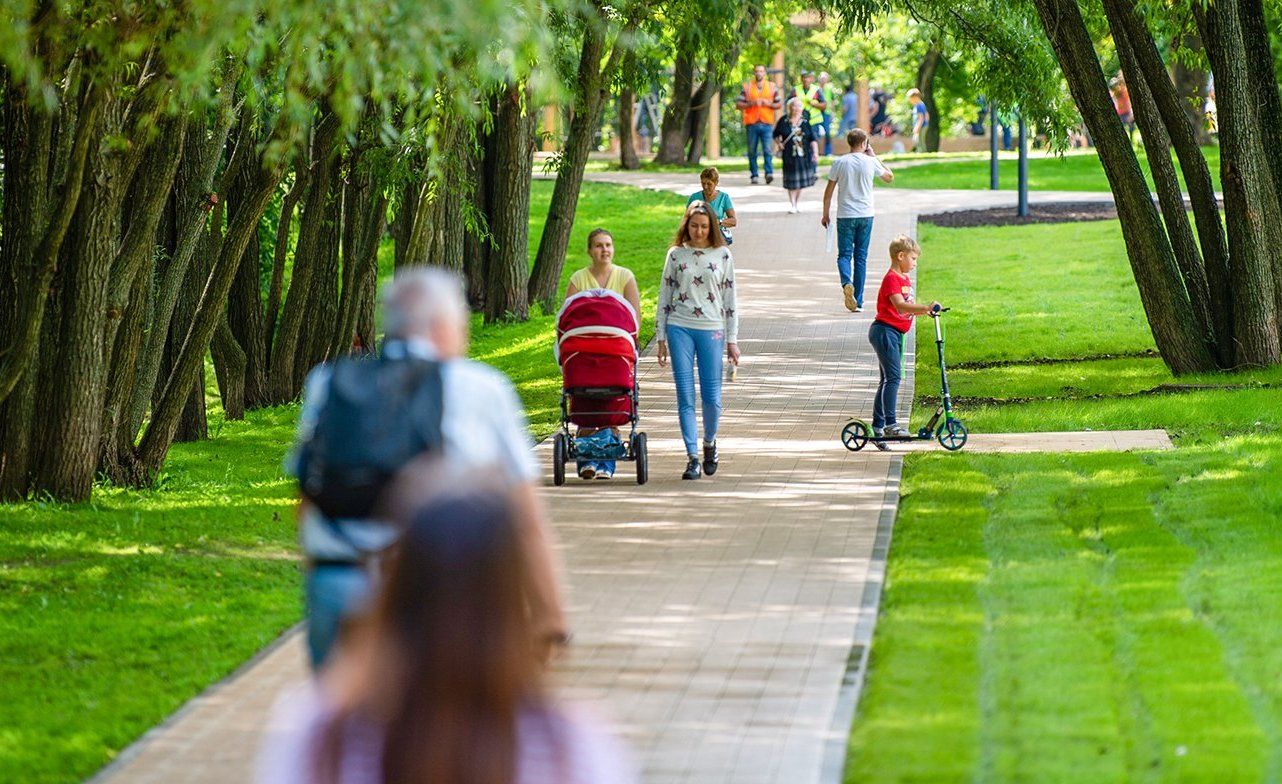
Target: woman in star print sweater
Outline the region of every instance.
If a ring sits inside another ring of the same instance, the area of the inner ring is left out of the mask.
[[[666,365],[670,353],[677,394],[679,421],[689,460],[682,479],[698,479],[702,473],[715,474],[719,459],[716,440],[721,404],[722,355],[737,365],[741,356],[737,344],[738,318],[733,260],[713,211],[702,200],[690,203],[666,260],[661,283],[656,320],[657,355],[661,365]],[[704,428],[702,466],[698,452],[694,373],[697,365]]]

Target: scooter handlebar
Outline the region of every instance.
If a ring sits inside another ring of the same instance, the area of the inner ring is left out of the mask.
[[[937,317],[943,313],[948,311],[951,309],[948,307],[937,307],[933,308],[929,315],[933,318]]]

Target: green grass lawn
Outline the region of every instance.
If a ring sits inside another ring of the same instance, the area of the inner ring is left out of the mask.
[[[1029,157],[1029,188],[1034,191],[1110,191],[1101,163],[1093,150],[1072,152],[1063,156]],[[988,189],[990,184],[990,163],[987,158],[963,160],[946,160],[896,169],[896,177],[891,187],[922,189]],[[1004,153],[999,160],[999,184],[1001,189],[1010,190],[1017,188],[1017,158]],[[1215,186],[1219,189],[1219,147],[1203,147]],[[1145,153],[1141,148],[1137,152],[1142,169],[1152,185]],[[887,163],[893,167],[893,161],[888,158]]]
[[[0,505],[0,705],[0,782],[43,784],[80,781],[212,682],[224,676],[301,617],[300,582],[295,544],[294,487],[280,465],[293,436],[297,405],[251,412],[244,422],[223,422],[216,405],[210,416],[211,440],[174,446],[159,486],[146,492],[97,487],[91,505],[32,504]],[[580,204],[565,277],[586,262],[586,232],[600,224],[614,231],[618,261],[636,272],[648,310],[652,310],[665,249],[684,206],[676,196],[587,182]],[[472,355],[506,371],[516,380],[537,434],[549,433],[555,423],[559,373],[551,355],[553,317],[539,315],[525,324],[475,328]],[[535,182],[531,215],[531,254],[535,248],[553,183]]]
[[[1140,355],[1029,365],[1026,360],[1136,354],[1152,348],[1151,336],[1128,310],[1138,304],[1115,222],[992,229],[922,228],[921,294],[956,306],[948,318],[948,363],[1016,362],[949,373],[962,418],[977,432],[1167,427],[1179,447],[1172,452],[1012,455],[930,453],[908,457],[869,679],[851,737],[847,782],[947,782],[1274,781],[1282,777],[1282,538],[1282,369],[1173,379],[1158,358]],[[932,336],[922,331],[916,390],[919,400],[938,394]],[[982,246],[1003,248],[1000,265],[974,253]],[[1211,389],[1153,389],[1172,384]]]

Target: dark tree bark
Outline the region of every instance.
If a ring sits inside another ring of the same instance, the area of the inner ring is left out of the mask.
[[[1217,344],[1210,295],[1202,259],[1185,207],[1184,198],[1171,157],[1170,138],[1157,110],[1146,79],[1138,65],[1128,36],[1114,34],[1114,40],[1133,105],[1133,110],[1143,141],[1149,166],[1157,191],[1164,225],[1178,266],[1183,277],[1199,330],[1205,337],[1209,350],[1216,354]],[[1228,365],[1228,358],[1217,356],[1217,364]],[[1106,7],[1117,0],[1105,0]]]
[[[98,459],[100,470],[113,479],[118,478],[119,456],[132,448],[136,431],[128,428],[129,410],[139,366],[139,353],[143,340],[143,331],[151,312],[151,283],[154,273],[157,228],[164,213],[181,157],[188,124],[186,117],[162,122],[163,131],[149,150],[134,179],[126,202],[129,206],[124,216],[127,226],[118,254],[111,267],[106,310],[106,326],[103,345],[110,359]]]
[[[628,87],[620,91],[617,101],[618,123],[617,133],[620,146],[620,166],[626,170],[635,170],[640,168],[640,163],[636,150],[636,145],[633,129],[633,119],[636,109],[635,91]]]
[[[307,306],[311,296],[312,277],[317,264],[328,201],[333,183],[336,151],[339,138],[339,122],[334,114],[326,112],[317,124],[311,144],[309,185],[300,218],[300,227],[295,250],[291,281],[272,346],[270,361],[270,398],[273,403],[287,403],[298,395],[296,362]]]
[[[180,353],[188,325],[194,320],[202,287],[208,278],[218,246],[221,242],[221,228],[226,204],[220,203],[210,212],[208,230],[203,232],[186,268],[185,274],[172,309],[172,317],[167,326],[160,368],[162,379],[170,379]],[[205,398],[205,369],[202,361],[198,377],[192,380],[188,397],[183,407],[174,440],[183,443],[207,439],[207,428]],[[135,483],[143,483],[146,479],[132,450],[117,461],[118,481],[129,479]],[[152,410],[158,409],[164,389],[163,384],[152,390]]]
[[[402,188],[395,221],[391,224],[390,231],[394,244],[394,268],[398,270],[409,263],[411,243],[420,207],[427,185],[423,182],[415,180],[405,184]]]
[[[525,88],[513,85],[507,88],[501,97],[494,125],[496,142],[491,221],[492,249],[488,272],[484,313],[486,323],[504,320],[525,321],[528,317],[527,283],[528,279],[528,230],[535,120]]]
[[[270,357],[280,311],[285,264],[287,260],[289,239],[295,210],[307,187],[308,181],[307,164],[301,160],[295,170],[295,181],[283,198],[273,250],[273,262],[267,299],[264,308],[264,331],[265,337],[264,356]],[[264,382],[265,405],[270,403],[270,375]]]
[[[679,164],[684,162],[687,134],[687,120],[693,98],[695,61],[698,47],[698,40],[692,33],[684,32],[679,36],[675,56],[672,89],[661,125],[659,150],[654,159],[657,164]]]
[[[211,341],[210,350],[225,419],[229,421],[244,420],[246,401],[246,373],[247,361],[246,354],[236,339],[225,315],[218,324]]]
[[[487,132],[478,124],[476,141],[467,156],[465,166],[469,181],[475,183],[472,202],[476,225],[467,231],[464,240],[464,276],[466,281],[469,306],[475,312],[482,312],[484,308],[489,267],[492,248],[489,235],[490,219],[495,176],[494,167],[496,143],[493,132]],[[491,100],[491,111],[497,115],[497,103]]]
[[[925,134],[926,152],[938,152],[939,148],[941,124],[933,91],[935,75],[942,57],[941,49],[938,43],[932,43],[919,64],[916,77],[916,86],[921,92],[923,102],[929,114],[930,121]]]
[[[0,499],[24,498],[29,489],[34,458],[36,421],[34,399],[37,394],[36,361],[60,253],[78,206],[89,158],[106,99],[101,89],[78,88],[73,69],[68,75],[68,95],[80,95],[55,115],[29,104],[21,87],[12,87],[5,81],[0,117],[0,139],[3,145],[3,209],[0,233]]]
[[[178,425],[178,420],[189,389],[203,366],[203,357],[221,317],[226,300],[245,248],[283,174],[282,166],[259,169],[259,176],[252,189],[247,189],[231,215],[221,250],[202,293],[197,310],[183,343],[182,348],[153,417],[142,438],[138,451],[140,463],[147,477],[154,476],[164,462]],[[278,127],[277,133],[286,130]]]
[[[1146,150],[1152,144],[1163,151],[1169,142],[1175,149],[1187,186],[1197,228],[1201,254],[1188,247],[1192,234],[1186,235],[1187,219],[1177,181],[1159,178],[1159,169],[1152,169],[1163,203],[1163,215],[1193,304],[1220,367],[1233,366],[1233,298],[1228,273],[1228,253],[1216,194],[1207,163],[1199,148],[1193,126],[1184,111],[1174,84],[1168,77],[1155,42],[1144,21],[1132,6],[1120,0],[1105,0],[1104,5],[1120,53],[1132,60],[1127,78],[1142,79],[1145,94],[1142,101],[1147,126],[1160,122],[1161,127],[1150,127],[1145,138]],[[1166,167],[1169,156],[1149,154],[1150,166]]]
[[[1173,59],[1170,69],[1173,85],[1179,100],[1179,106],[1186,116],[1194,134],[1196,145],[1203,146],[1210,144],[1212,140],[1205,114],[1205,108],[1208,95],[1207,87],[1208,75],[1205,71],[1192,68],[1179,59]],[[1203,50],[1200,38],[1195,34],[1181,35],[1174,47],[1196,51]]]
[[[609,80],[618,61],[619,49],[615,50],[604,69],[601,64],[606,44],[606,21],[603,10],[597,9],[596,13],[585,16],[574,113],[558,170],[553,192],[528,286],[528,301],[540,305],[545,312],[553,312],[559,283],[573,226],[585,168],[598,126]]]
[[[728,51],[716,53],[707,58],[704,71],[704,78],[692,96],[689,120],[687,124],[687,165],[699,165],[703,152],[712,99],[721,92],[730,69],[738,62],[743,43],[752,40],[759,24],[764,4],[763,0],[750,0],[742,6],[743,12],[734,41]]]
[[[342,230],[344,185],[341,167],[336,167],[311,283],[311,291],[306,309],[307,316],[301,333],[294,368],[293,390],[295,398],[301,392],[303,381],[312,367],[327,359],[338,311],[339,281],[339,256]]]
[[[1258,67],[1252,69],[1250,56],[1242,17],[1243,5],[1237,0],[1220,0],[1204,9],[1194,3],[1194,13],[1214,72],[1221,147],[1221,175],[1229,251],[1229,275],[1236,302],[1234,312],[1235,359],[1238,365],[1268,365],[1282,361],[1282,337],[1279,333],[1278,253],[1282,252],[1282,213],[1269,160],[1268,136],[1261,126],[1259,83],[1264,80]]]
[[[161,375],[162,360],[175,316],[175,307],[197,250],[200,245],[217,198],[214,180],[234,118],[229,90],[214,118],[206,127],[191,127],[184,141],[184,148],[169,201],[170,225],[159,233],[160,256],[157,265],[157,275],[147,328],[127,420],[122,427],[128,432],[131,446],[139,432],[153,399],[158,398],[169,368]],[[189,283],[199,291],[203,286],[204,276]],[[132,450],[122,461],[132,462]],[[187,324],[191,321],[180,319],[178,323]]]
[[[1040,20],[1068,82],[1071,93],[1096,144],[1117,205],[1119,217],[1128,234],[1127,251],[1143,304],[1157,345],[1169,367],[1177,374],[1214,369],[1214,362],[1194,319],[1178,268],[1127,135],[1116,114],[1090,36],[1076,3],[1071,0],[1034,0]]]
[[[342,264],[342,289],[339,307],[339,315],[330,346],[329,356],[337,356],[348,351],[355,345],[366,345],[357,330],[369,268],[377,278],[377,255],[379,242],[385,230],[388,199],[385,189],[377,185],[373,174],[358,163],[354,171],[349,177],[344,204],[346,214],[343,221]]]

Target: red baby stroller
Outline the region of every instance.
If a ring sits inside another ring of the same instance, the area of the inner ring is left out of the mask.
[[[558,487],[565,482],[565,463],[578,459],[635,461],[637,484],[644,484],[649,476],[645,433],[638,433],[637,337],[640,320],[631,305],[617,293],[601,289],[582,291],[568,299],[558,315],[556,357],[562,370],[561,429],[553,438],[553,481]],[[570,424],[585,428],[604,429],[630,425],[630,433],[626,440],[597,451],[587,454],[582,442],[571,434]]]

